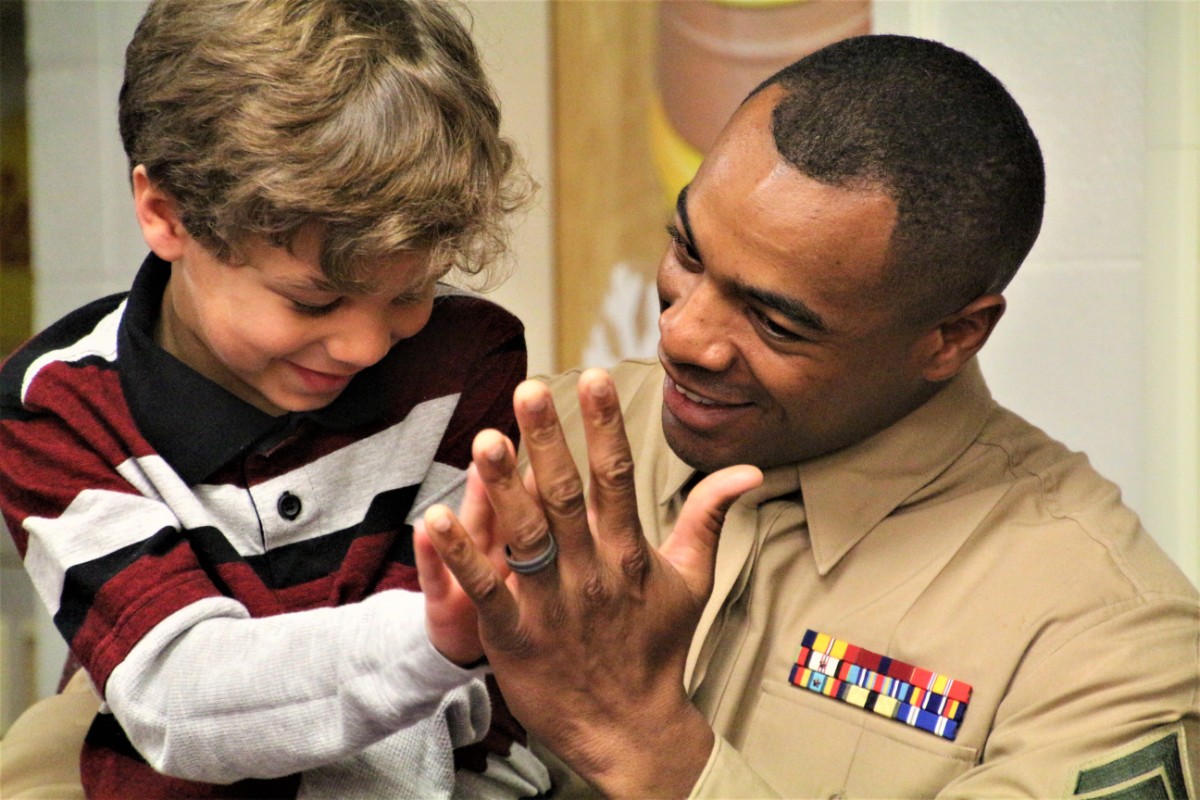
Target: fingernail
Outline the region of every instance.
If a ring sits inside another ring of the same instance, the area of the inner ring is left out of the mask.
[[[486,456],[491,462],[498,463],[502,462],[506,454],[506,449],[503,442],[498,440],[486,450]]]
[[[604,399],[608,397],[610,392],[610,387],[607,380],[599,379],[592,382],[589,386],[589,391],[592,397],[596,399]]]
[[[539,413],[543,411],[546,407],[546,394],[539,393],[526,399],[525,405],[528,411]]]
[[[432,527],[438,531],[444,533],[449,531],[451,527],[451,521],[448,514],[444,513],[433,513],[427,519],[427,523]]]

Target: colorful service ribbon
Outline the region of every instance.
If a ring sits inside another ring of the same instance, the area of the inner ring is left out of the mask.
[[[799,653],[788,680],[794,685],[871,711],[949,740],[954,740],[966,711],[972,690],[970,685],[916,666],[878,654],[824,634],[809,629],[803,637]]]

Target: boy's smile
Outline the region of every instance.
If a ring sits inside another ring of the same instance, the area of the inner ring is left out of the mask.
[[[340,293],[329,288],[318,266],[319,239],[314,229],[301,233],[292,251],[258,242],[243,247],[244,260],[232,264],[221,261],[188,235],[182,242],[164,296],[156,339],[167,351],[246,402],[272,415],[323,408],[337,398],[358,372],[380,361],[396,342],[416,334],[431,315],[435,285],[423,253],[408,254],[378,269],[375,289],[368,293]]]
[[[333,374],[309,369],[296,364],[292,364],[300,378],[315,392],[340,392],[349,382],[355,373],[344,375]]]

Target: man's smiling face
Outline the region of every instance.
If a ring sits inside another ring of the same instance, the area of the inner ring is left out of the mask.
[[[773,87],[751,98],[737,113],[678,202],[671,245],[659,266],[660,358],[667,373],[662,414],[667,441],[682,459],[702,471],[741,462],[766,467],[803,460],[848,446],[891,424],[927,399],[933,390],[923,376],[919,356],[931,326],[905,321],[895,309],[885,277],[890,238],[896,222],[896,203],[881,189],[833,187],[808,178],[781,161],[770,132],[770,116],[779,88]]]

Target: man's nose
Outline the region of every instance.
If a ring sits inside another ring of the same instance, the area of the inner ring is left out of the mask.
[[[719,373],[732,365],[735,351],[730,325],[732,310],[711,284],[701,280],[680,295],[663,310],[659,317],[660,339],[664,355],[673,362],[692,365]]]

